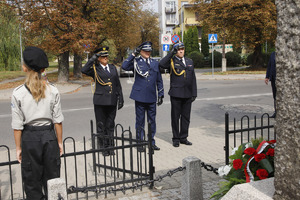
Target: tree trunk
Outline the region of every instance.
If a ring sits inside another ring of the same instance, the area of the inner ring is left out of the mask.
[[[288,0],[284,1],[280,0],[276,0],[277,12],[277,26],[276,57],[276,71],[277,75],[276,79],[277,93],[276,101],[277,109],[275,128],[275,132],[277,133],[277,142],[275,150],[275,177],[274,181],[275,191],[274,199],[277,200],[296,199],[300,199],[300,173],[299,169],[300,163],[300,120],[300,95],[299,91],[300,85],[300,60],[298,56],[300,55],[299,34],[294,34],[300,32],[300,0]]]
[[[79,56],[81,55],[75,53],[74,56],[74,63],[73,74],[74,78],[82,78],[82,72],[81,74],[82,64],[82,56]]]
[[[68,51],[63,53],[58,56],[58,82],[67,82],[69,79],[69,53]]]
[[[253,55],[252,66],[250,67],[255,68],[259,68],[264,67],[264,63],[262,54],[261,45],[262,44],[259,44],[256,46],[255,47]]]

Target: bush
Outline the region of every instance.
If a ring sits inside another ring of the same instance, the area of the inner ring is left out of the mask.
[[[201,53],[197,51],[195,51],[191,52],[188,56],[189,58],[193,60],[194,66],[196,68],[200,68],[204,67],[204,55]]]
[[[240,57],[239,53],[235,52],[227,52],[225,56],[227,61],[227,66],[234,67],[239,66],[237,65],[241,64],[241,55]]]
[[[271,53],[262,53],[263,61],[263,67],[264,67],[266,68],[268,64]],[[247,65],[252,65],[253,59],[253,53],[252,53],[248,55],[247,60]]]
[[[214,51],[214,67],[221,67],[222,65],[222,54],[220,52]],[[209,58],[210,67],[212,67],[212,53],[211,55],[210,53]]]

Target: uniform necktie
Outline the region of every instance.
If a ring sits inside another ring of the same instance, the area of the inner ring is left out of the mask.
[[[106,65],[105,70],[107,73],[110,73],[107,66]]]

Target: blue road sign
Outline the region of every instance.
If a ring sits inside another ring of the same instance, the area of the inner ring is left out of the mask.
[[[170,47],[170,45],[168,44],[164,44],[163,47],[163,51],[169,51]]]
[[[217,43],[217,34],[209,34],[208,38],[208,42],[211,43]]]
[[[172,43],[176,43],[176,42],[180,41],[180,36],[176,34],[174,34],[171,38]]]

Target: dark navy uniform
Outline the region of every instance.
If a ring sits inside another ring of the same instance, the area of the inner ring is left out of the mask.
[[[156,114],[156,102],[158,98],[162,99],[164,95],[163,82],[159,69],[159,64],[156,60],[149,58],[145,60],[142,56],[138,57],[133,56],[135,55],[131,55],[122,63],[122,68],[127,71],[135,71],[135,79],[130,96],[131,99],[135,100],[136,124],[135,126],[137,131],[137,139],[144,140],[145,114],[147,111],[147,120],[151,123],[152,137],[153,145],[155,145],[154,137],[156,132],[156,120],[155,122]],[[150,45],[150,49],[152,44],[146,42],[139,46],[142,47],[146,44]],[[147,51],[149,49],[144,49]],[[158,148],[154,150],[159,150]]]
[[[45,82],[46,87],[45,92],[45,97],[36,101],[27,85],[24,84],[14,89],[11,100],[12,120],[12,129],[21,133],[21,138],[15,137],[17,147],[19,147],[19,142],[21,142],[21,156],[22,178],[24,183],[24,187],[26,195],[26,199],[32,199],[37,200],[47,198],[47,180],[60,177],[60,154],[57,135],[54,128],[54,124],[60,124],[64,119],[62,113],[59,92],[55,86]],[[34,47],[26,47],[23,54],[25,66],[39,73],[41,69],[48,67],[48,60],[46,55],[41,49]]]
[[[268,81],[271,81],[272,90],[274,102],[275,113],[270,117],[275,117],[276,115],[276,91],[277,93],[276,84],[276,65],[275,52],[273,52],[270,57],[268,64],[266,75],[266,78],[270,80]]]
[[[160,61],[159,66],[165,69],[170,69],[170,87],[169,94],[171,98],[171,121],[173,136],[172,140],[173,144],[186,143],[188,135],[188,131],[190,120],[191,106],[192,102],[197,96],[197,88],[196,79],[193,62],[191,59],[184,57],[182,62],[179,57],[173,56],[174,52],[170,52]]]
[[[94,108],[95,116],[97,124],[97,133],[107,136],[113,136],[115,123],[116,109],[117,111],[117,104],[119,109],[122,107],[124,102],[123,97],[122,89],[116,67],[111,64],[107,64],[108,70],[104,70],[106,66],[103,66],[99,63],[95,63],[95,60],[91,59],[84,66],[81,71],[85,74],[92,77],[95,81],[95,89],[93,99]],[[100,141],[100,146],[105,148],[113,145],[113,141],[107,138]],[[106,48],[101,48],[95,51],[95,53],[99,53],[99,56],[108,56],[108,52],[107,54],[108,47],[104,47]]]

